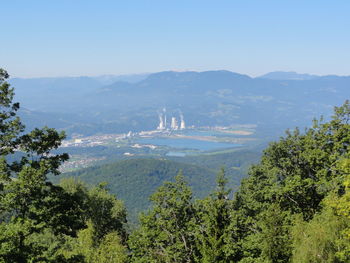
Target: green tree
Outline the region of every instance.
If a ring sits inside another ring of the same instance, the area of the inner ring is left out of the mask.
[[[127,238],[126,231],[126,210],[122,201],[117,199],[114,195],[109,193],[106,187],[107,183],[101,183],[97,186],[88,187],[86,184],[73,178],[66,178],[61,180],[59,186],[70,196],[65,200],[69,200],[71,204],[74,204],[75,215],[80,218],[76,220],[85,225],[89,220],[94,227],[94,239],[96,243],[99,243],[100,239],[110,232],[116,231],[125,243]]]
[[[0,115],[0,153],[2,157],[3,157],[9,154],[13,154],[16,148],[19,144],[19,140],[18,135],[24,130],[24,126],[21,123],[19,117],[15,115],[19,108],[19,103],[13,103],[14,91],[10,86],[10,84],[6,81],[9,77],[8,73],[4,70],[0,68],[0,108],[1,106]]]
[[[110,194],[108,192],[104,184],[88,189],[85,185],[73,182],[63,182],[61,186],[50,183],[47,178],[49,174],[58,175],[60,164],[69,158],[67,154],[52,154],[52,150],[57,149],[65,137],[64,133],[45,127],[41,129],[37,128],[28,133],[24,133],[24,126],[16,114],[19,108],[19,103],[12,103],[14,91],[5,80],[9,77],[5,70],[0,70],[0,170],[0,262],[84,262],[89,259],[89,262],[116,262],[117,256],[125,261],[126,255],[125,251],[126,233],[125,229],[126,213],[123,203]],[[87,250],[83,253],[74,253],[80,247],[79,242],[87,231],[92,233],[91,238],[93,243],[89,248],[93,256],[90,261]],[[110,252],[113,257],[108,257],[104,252]]]
[[[298,217],[292,230],[293,249],[292,262],[299,263],[323,263],[344,262],[348,262],[348,260],[339,260],[337,253],[341,252],[343,246],[337,243],[342,239],[342,232],[346,224],[346,222],[340,217],[335,215],[331,209],[327,208],[321,212],[316,214],[313,219],[308,222],[303,220],[302,217]]]
[[[347,100],[341,107],[336,107],[334,114],[329,122],[315,121],[312,127],[301,133],[297,128],[292,132],[287,131],[287,135],[276,142],[271,143],[264,152],[260,163],[252,167],[249,172],[250,176],[242,181],[240,188],[236,194],[233,203],[234,208],[231,215],[230,236],[231,242],[228,249],[236,260],[242,262],[288,262],[292,254],[292,240],[289,235],[294,215],[301,215],[306,222],[312,220],[314,216],[322,210],[322,201],[332,191],[341,191],[343,178],[342,171],[336,168],[339,161],[349,153],[350,137],[350,104]],[[274,224],[276,228],[282,231],[273,231]],[[269,236],[269,239],[264,239],[263,236]],[[286,241],[285,246],[281,245],[284,241]]]
[[[126,220],[126,211],[123,202],[117,199],[113,195],[108,192],[106,188],[106,184],[102,183],[97,186],[90,189],[88,193],[89,218],[92,222],[95,229],[95,238],[97,242],[106,235],[115,230],[121,238],[124,243],[126,242],[126,232],[125,228]]]
[[[66,236],[64,241],[64,245],[57,248],[57,251],[53,251],[56,258],[62,258],[65,260],[72,260],[79,257],[80,262],[87,262],[91,263],[98,262],[126,262],[127,259],[126,242],[127,237],[125,228],[126,222],[126,212],[123,203],[107,191],[105,182],[93,187],[89,187],[82,182],[71,178],[66,178],[60,181],[60,185],[69,196],[68,200],[75,206],[76,216],[80,219],[76,221],[83,223],[83,225],[77,233],[77,238]]]
[[[258,221],[259,226],[261,230],[256,237],[259,241],[259,247],[261,250],[261,257],[262,261],[268,263],[281,262],[288,262],[291,255],[291,250],[292,250],[290,242],[291,238],[290,233],[290,229],[292,225],[292,218],[290,215],[289,211],[283,211],[280,207],[278,203],[272,203],[268,208],[268,209],[262,212]]]
[[[37,129],[24,135],[24,126],[16,114],[19,108],[19,103],[12,103],[14,92],[6,80],[9,76],[6,71],[0,69],[0,150],[1,154],[0,161],[0,222],[2,231],[0,234],[1,243],[0,258],[7,262],[24,262],[30,258],[38,256],[40,252],[34,245],[29,242],[30,236],[41,231],[47,227],[55,228],[57,225],[52,223],[63,214],[51,208],[51,204],[57,193],[55,187],[46,180],[49,173],[58,174],[59,165],[68,158],[68,154],[61,154],[55,155],[50,153],[52,149],[56,149],[60,144],[65,135],[49,128]],[[22,156],[13,161],[9,161],[13,155],[19,156],[22,151]],[[11,233],[15,233],[15,237],[10,237]],[[59,227],[54,230],[59,231]]]
[[[333,223],[335,221],[339,222],[338,227],[335,232],[338,236],[338,239],[336,241],[336,251],[335,255],[339,262],[350,262],[350,158],[348,157],[343,159],[339,160],[337,168],[344,176],[343,184],[344,188],[334,192],[329,195],[325,200],[325,208],[329,210],[331,208],[333,213],[331,215],[336,218],[334,220],[330,219],[329,221]],[[332,232],[332,236],[336,235],[331,231],[335,230],[331,228],[329,232]]]
[[[197,261],[205,263],[216,262],[229,262],[230,260],[225,253],[225,237],[230,221],[231,200],[229,198],[230,190],[226,190],[227,181],[223,167],[217,175],[217,184],[216,191],[207,198],[197,201],[196,206],[196,212],[198,220],[196,227],[196,244],[200,255]]]
[[[192,201],[192,193],[181,172],[175,178],[175,182],[166,182],[150,198],[153,204],[152,210],[140,216],[140,227],[131,235],[129,244],[132,251],[132,262],[194,262],[196,254],[195,237],[194,229],[195,225],[195,213]]]
[[[78,262],[95,263],[123,263],[128,262],[127,248],[122,243],[120,236],[117,232],[112,231],[107,234],[100,239],[98,243],[96,241],[96,230],[92,222],[88,220],[87,224],[87,228],[80,230],[78,234],[77,238],[70,238],[66,240],[66,244],[58,250],[56,252],[56,258],[60,257],[66,260],[80,259]]]

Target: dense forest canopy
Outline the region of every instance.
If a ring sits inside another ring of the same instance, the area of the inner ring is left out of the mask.
[[[0,236],[0,262],[242,262],[350,262],[350,162],[349,152],[350,138],[350,104],[347,100],[342,107],[336,107],[330,122],[314,121],[313,126],[302,132],[297,129],[288,132],[279,141],[271,143],[266,149],[259,163],[251,167],[248,178],[243,179],[237,192],[233,196],[228,188],[224,169],[220,170],[216,179],[216,189],[204,199],[194,199],[185,175],[180,172],[172,182],[165,182],[150,198],[153,205],[149,210],[140,215],[140,224],[134,229],[129,229],[126,220],[126,210],[122,202],[108,192],[108,187],[103,183],[90,187],[75,179],[66,179],[57,185],[50,183],[47,178],[50,173],[59,176],[58,167],[68,158],[67,154],[52,154],[51,150],[58,148],[65,134],[46,127],[24,134],[24,126],[16,115],[20,104],[12,102],[14,91],[6,81],[9,76],[6,71],[0,70]],[[24,153],[20,160],[10,161],[16,150]]]

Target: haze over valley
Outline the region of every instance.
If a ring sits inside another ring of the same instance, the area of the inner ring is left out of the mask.
[[[28,119],[30,126],[47,125],[60,129],[64,129],[69,135],[78,134],[86,136],[98,133],[126,133],[130,131],[135,132],[154,129],[158,124],[158,114],[163,108],[167,109],[169,117],[183,113],[189,126],[201,127],[206,126],[226,126],[246,124],[257,125],[260,131],[268,129],[280,132],[287,128],[297,126],[302,127],[307,126],[314,117],[322,115],[328,119],[334,105],[340,105],[349,94],[348,86],[350,82],[350,77],[342,76],[314,76],[303,74],[274,72],[255,78],[223,70],[221,71],[191,72],[175,72],[171,71],[155,73],[147,75],[136,75],[120,78],[124,81],[114,81],[117,77],[110,77],[108,85],[98,77],[83,77],[19,79],[15,78],[10,81],[16,88],[16,99],[21,102],[22,109],[21,114],[24,119]]]
[[[0,263],[292,263],[350,263],[350,70],[350,1],[257,0],[237,1],[183,0],[83,1],[79,0],[31,1],[1,1],[0,82]]]
[[[316,115],[329,119],[333,111],[333,105],[341,105],[345,98],[350,96],[350,76],[320,76],[277,71],[254,78],[225,70],[200,72],[188,71],[183,72],[167,71],[155,73],[120,76],[39,78],[26,79],[14,78],[9,81],[16,87],[16,99],[21,101],[21,117],[26,121],[28,129],[47,125],[64,131],[69,135],[58,152],[68,152],[72,158],[61,167],[61,172],[69,172],[98,165],[104,170],[103,166],[114,162],[115,166],[112,170],[120,169],[124,170],[125,160],[149,159],[175,161],[178,167],[185,164],[195,165],[199,169],[209,169],[205,173],[214,175],[219,168],[225,166],[230,185],[236,187],[247,172],[249,165],[257,162],[262,150],[271,140],[275,140],[284,135],[285,130],[295,127],[303,129],[310,126]],[[82,177],[87,181],[96,183],[104,178],[113,185],[114,179],[92,174]],[[162,178],[140,198],[151,194],[168,175]],[[137,211],[127,195],[126,200],[129,209]],[[131,186],[116,185],[111,188],[112,192],[118,193],[117,189]],[[245,156],[240,162],[236,163],[237,156]],[[211,187],[203,188],[202,193],[208,193]],[[136,207],[145,209],[146,203]],[[212,164],[205,167],[203,160]],[[232,161],[223,162],[224,158]]]

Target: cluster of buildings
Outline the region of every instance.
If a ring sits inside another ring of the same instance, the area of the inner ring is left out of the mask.
[[[186,126],[183,115],[180,111],[178,119],[175,117],[171,117],[170,121],[167,121],[166,109],[163,109],[163,113],[159,113],[159,124],[156,130],[149,131],[133,132],[129,131],[128,133],[120,134],[112,134],[96,135],[83,138],[75,138],[71,140],[63,141],[61,147],[91,147],[113,142],[120,142],[126,139],[129,139],[136,136],[143,137],[148,137],[159,136],[160,133],[164,135],[164,132],[169,132],[178,130],[182,130],[186,129]],[[131,147],[137,148],[148,147],[153,149],[154,145],[140,145],[136,144]]]

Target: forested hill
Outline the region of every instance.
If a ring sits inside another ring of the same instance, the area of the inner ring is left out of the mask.
[[[215,185],[215,178],[218,171],[213,169],[205,168],[195,165],[182,163],[168,160],[150,159],[134,159],[128,160],[118,161],[98,166],[82,169],[75,172],[65,174],[59,177],[73,177],[78,178],[89,184],[94,185],[100,182],[108,182],[107,186],[111,193],[114,193],[120,199],[124,201],[132,218],[140,212],[148,208],[150,204],[149,200],[149,196],[156,191],[157,188],[161,186],[164,181],[171,181],[181,169],[188,179],[189,183],[193,189],[195,197],[202,198],[212,191]]]

